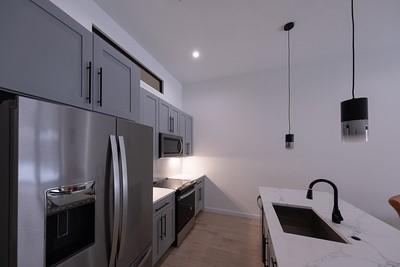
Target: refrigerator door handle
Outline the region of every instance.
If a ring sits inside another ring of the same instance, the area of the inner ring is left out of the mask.
[[[127,222],[128,214],[128,182],[127,161],[126,152],[124,139],[123,135],[118,137],[120,151],[120,155],[122,172],[122,212],[121,219],[122,217],[121,228],[121,237],[119,247],[118,257],[119,259],[122,255],[125,249],[126,243]]]
[[[114,267],[116,262],[116,257],[117,253],[119,236],[120,214],[120,186],[119,169],[118,150],[116,138],[114,135],[111,135],[110,138],[112,158],[113,175],[114,181],[113,180],[114,186],[114,208],[113,221],[112,240],[109,267]]]

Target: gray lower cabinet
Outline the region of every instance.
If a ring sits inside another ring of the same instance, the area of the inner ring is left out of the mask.
[[[156,159],[159,157],[158,148],[158,113],[159,101],[158,97],[148,91],[148,90],[141,88],[140,91],[140,123],[153,128],[153,158]]]
[[[93,40],[94,82],[93,95],[94,99],[93,108],[96,111],[136,121],[139,121],[139,110],[140,78],[140,68],[133,62],[100,37],[93,33]]]
[[[263,228],[264,226],[265,240],[264,239],[265,244],[264,249],[265,249],[264,253],[265,257],[265,266],[268,267],[278,267],[278,265],[275,254],[271,238],[267,224],[267,223],[264,217],[264,223]],[[262,213],[262,216],[264,216],[264,213]]]
[[[163,133],[175,135],[179,135],[179,110],[174,107],[166,102],[161,100],[159,102],[159,131]]]
[[[175,195],[173,194],[165,199],[160,201],[153,205],[153,265],[160,259],[172,244],[175,240]]]
[[[0,88],[68,104],[84,108],[91,109],[90,96],[90,86],[92,51],[92,42],[91,33],[58,8],[48,0],[0,0]]]
[[[204,209],[204,187],[205,189],[204,181],[204,177],[197,179],[195,187],[195,196],[196,200],[195,205],[195,215],[197,215],[200,211]]]

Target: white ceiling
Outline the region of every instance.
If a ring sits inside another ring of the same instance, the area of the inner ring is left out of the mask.
[[[293,58],[295,64],[342,56],[351,56],[351,47],[350,0],[112,0],[95,0],[109,15],[179,80],[185,84],[271,68],[280,67],[286,64],[287,35],[282,30],[282,25],[291,20],[297,23],[291,34]],[[400,0],[355,0],[355,10],[358,44],[358,51],[362,52],[388,48],[400,44],[399,30],[400,22]],[[199,60],[193,60],[191,54],[194,49],[198,49],[201,54]]]

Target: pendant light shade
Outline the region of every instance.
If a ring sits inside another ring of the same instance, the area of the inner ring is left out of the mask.
[[[285,145],[286,149],[293,149],[294,147],[294,134],[286,134],[285,137]]]
[[[293,149],[294,147],[294,134],[291,133],[291,60],[290,39],[290,32],[294,27],[294,22],[290,22],[285,24],[283,28],[288,34],[288,134],[285,135],[285,148],[288,149]]]
[[[341,102],[341,129],[342,141],[368,141],[368,99],[364,97],[362,98],[355,98],[355,43],[354,39],[355,35],[354,16],[354,0],[351,0],[351,7],[352,29],[352,46],[353,64],[352,95],[352,99]]]
[[[354,98],[349,100],[343,101],[341,104],[341,117],[342,139],[344,141],[368,141],[368,98]]]

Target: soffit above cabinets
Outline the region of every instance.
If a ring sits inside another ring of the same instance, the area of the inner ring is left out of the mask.
[[[285,35],[281,33],[282,22],[292,18],[296,23],[296,30],[293,34],[293,59],[298,64],[342,57],[345,61],[351,53],[351,45],[348,41],[351,35],[350,28],[349,0],[328,1],[308,0],[252,0],[248,1],[236,0],[201,1],[193,0],[120,0],[116,1],[94,0],[103,9],[182,83],[191,83],[244,73],[255,72],[270,68],[284,68],[286,63]],[[374,51],[378,53],[383,49],[394,48],[400,44],[400,38],[393,35],[400,20],[398,13],[400,9],[400,0],[360,0],[355,11],[358,19],[357,28],[360,46],[359,52]],[[191,57],[194,49],[201,51],[201,57],[195,60]]]

